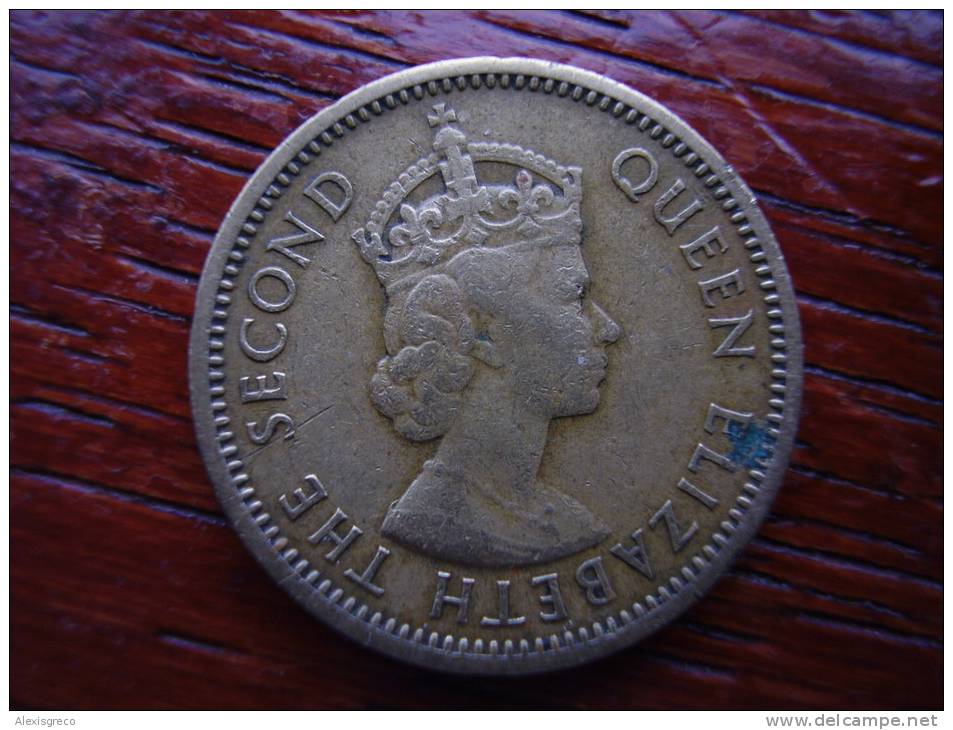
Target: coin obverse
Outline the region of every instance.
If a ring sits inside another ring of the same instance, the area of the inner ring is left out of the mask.
[[[280,145],[249,181],[221,225],[201,279],[190,347],[192,407],[204,460],[223,507],[246,545],[275,580],[311,613],[358,642],[421,666],[465,673],[526,673],[578,664],[630,645],[675,618],[708,589],[757,530],[779,485],[794,438],[801,390],[801,340],[792,288],[779,248],[749,189],[706,141],[659,103],[604,77],[572,67],[522,59],[474,58],[422,66],[369,83],[309,120]]]

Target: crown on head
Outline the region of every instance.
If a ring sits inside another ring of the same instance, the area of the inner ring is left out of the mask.
[[[436,131],[431,155],[414,163],[388,187],[365,226],[351,234],[366,262],[372,266],[388,293],[404,288],[470,247],[501,247],[518,243],[545,245],[580,242],[582,226],[580,213],[581,191],[581,170],[577,167],[564,167],[536,153],[512,144],[467,142],[465,134],[451,123],[458,121],[454,111],[442,103],[435,105],[427,120]],[[517,169],[513,185],[482,184],[477,180],[474,163],[505,163]],[[447,191],[413,205],[406,200],[414,190],[439,172]]]

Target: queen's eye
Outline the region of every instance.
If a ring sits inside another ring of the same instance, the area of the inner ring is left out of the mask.
[[[583,277],[573,277],[569,279],[561,281],[557,284],[557,290],[560,298],[567,302],[581,302],[586,296],[588,289],[588,279]]]
[[[590,280],[588,275],[584,275],[584,276],[577,280],[576,284],[577,292],[577,296],[581,299],[586,297],[588,293],[590,286]]]
[[[585,296],[587,288],[585,283],[579,280],[570,280],[560,282],[557,286],[558,296],[564,301],[568,303],[580,302]]]
[[[564,245],[550,249],[553,257],[550,270],[558,295],[565,300],[580,300],[585,298],[588,293],[590,281],[589,273],[584,261],[580,247],[576,245]]]

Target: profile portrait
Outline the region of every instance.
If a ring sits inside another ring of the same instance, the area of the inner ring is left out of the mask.
[[[383,535],[420,553],[453,562],[486,567],[521,566],[553,560],[596,545],[609,535],[605,524],[574,497],[539,481],[538,474],[551,419],[590,414],[597,408],[608,363],[606,348],[620,337],[620,328],[589,296],[590,277],[583,255],[582,172],[511,143],[468,142],[454,111],[439,103],[427,117],[434,132],[433,153],[413,164],[386,189],[365,226],[352,234],[364,260],[373,268],[386,294],[383,334],[385,350],[368,382],[371,401],[402,437],[418,443],[439,439],[435,452],[388,510],[382,525]]]

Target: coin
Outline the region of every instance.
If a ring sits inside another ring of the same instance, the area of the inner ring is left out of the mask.
[[[476,58],[421,66],[368,84],[310,119],[277,148],[243,189],[216,236],[199,288],[190,351],[193,409],[201,450],[221,503],[246,545],[276,581],[314,615],[366,646],[423,666],[464,673],[526,673],[578,664],[630,645],[676,617],[709,588],[753,534],[769,508],[792,446],[800,397],[802,348],[792,289],[779,248],[749,189],[705,140],[659,103],[604,77],[571,67],[523,59]]]

